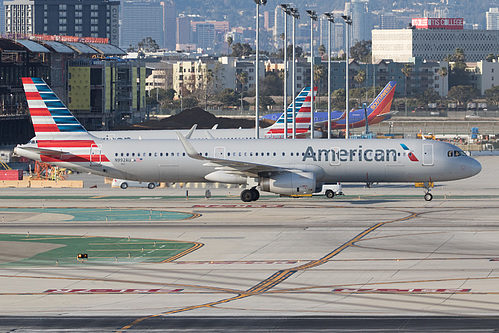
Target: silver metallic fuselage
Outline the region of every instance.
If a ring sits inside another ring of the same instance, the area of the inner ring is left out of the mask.
[[[463,153],[456,147],[447,143],[429,140],[302,140],[213,140],[190,140],[191,145],[203,156],[240,162],[246,162],[258,165],[259,173],[267,173],[266,166],[281,167],[287,170],[294,169],[314,173],[317,182],[430,182],[455,180],[470,177],[481,171],[481,164]],[[51,164],[110,177],[153,182],[197,182],[206,181],[205,176],[216,171],[230,172],[230,168],[189,157],[180,140],[96,140],[97,147],[90,148],[72,148],[71,154],[105,156],[109,161],[100,157],[88,162],[64,162],[64,158]],[[39,160],[40,155],[22,148],[30,145],[16,147],[17,154]]]

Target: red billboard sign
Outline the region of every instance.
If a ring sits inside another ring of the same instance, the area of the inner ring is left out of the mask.
[[[412,26],[418,29],[437,29],[458,30],[462,30],[464,25],[464,18],[412,18]]]

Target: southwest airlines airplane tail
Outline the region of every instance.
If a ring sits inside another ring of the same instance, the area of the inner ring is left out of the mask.
[[[42,80],[35,78],[22,78],[36,136],[28,144],[16,146],[15,151],[18,155],[58,166],[109,177],[147,182],[216,182],[242,184],[247,187],[241,193],[241,200],[246,202],[258,200],[260,191],[286,195],[301,195],[314,193],[326,183],[347,182],[421,182],[426,189],[425,200],[432,200],[430,189],[432,182],[454,180],[470,177],[480,172],[481,165],[458,148],[448,143],[429,140],[378,140],[374,139],[296,140],[225,139],[189,140],[178,132],[178,139],[151,139],[103,140],[90,135]]]

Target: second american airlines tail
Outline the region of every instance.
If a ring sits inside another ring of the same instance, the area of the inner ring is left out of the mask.
[[[101,140],[89,134],[42,80],[34,78],[22,78],[36,135],[28,144],[16,146],[15,151],[18,155],[58,166],[109,177],[150,182],[221,182],[247,185],[240,198],[245,202],[258,200],[261,191],[284,195],[309,194],[315,192],[325,183],[346,182],[423,182],[426,188],[425,199],[431,201],[430,184],[439,181],[455,180],[473,176],[482,170],[480,163],[463,153],[459,148],[447,143],[428,140],[323,140],[243,140],[219,139],[205,140],[188,140],[179,133],[178,139],[148,140]]]

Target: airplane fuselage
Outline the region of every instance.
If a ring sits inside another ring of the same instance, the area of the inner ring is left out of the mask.
[[[313,173],[317,182],[422,182],[445,181],[459,179],[474,175],[481,169],[480,164],[452,145],[442,142],[427,140],[346,140],[342,139],[330,140],[215,140],[193,140],[189,141],[201,156],[262,165],[262,173],[266,173],[265,166],[270,165],[287,169],[295,169]],[[220,166],[189,157],[180,140],[111,140],[109,141],[96,141],[96,146],[91,148],[73,148],[72,155],[50,156],[37,156],[33,152],[31,157],[63,167],[71,168],[111,177],[152,182],[201,182],[207,180],[206,176],[221,170]],[[236,177],[232,182],[241,183],[241,179]],[[18,147],[18,153],[24,148]]]

